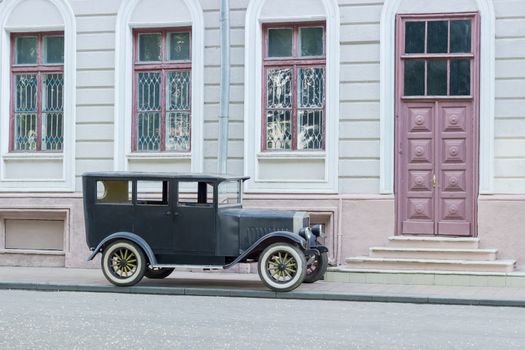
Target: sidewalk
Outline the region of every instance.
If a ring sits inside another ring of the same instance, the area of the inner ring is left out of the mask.
[[[213,272],[175,272],[164,280],[149,280],[145,277],[137,286],[121,288],[111,285],[103,276],[102,272],[98,269],[39,268],[21,267],[0,267],[0,289],[9,289],[55,291],[73,291],[117,293],[211,296],[324,300],[390,302],[469,305],[504,306],[525,307],[525,288],[471,287],[447,286],[365,284],[321,281],[311,284],[304,284],[294,291],[286,293],[275,293],[265,288],[256,274],[244,274]]]

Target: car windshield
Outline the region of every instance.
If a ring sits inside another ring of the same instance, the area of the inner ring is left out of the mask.
[[[225,181],[220,183],[218,187],[218,202],[219,206],[232,205],[236,205],[241,203],[241,182],[237,180],[238,181]]]

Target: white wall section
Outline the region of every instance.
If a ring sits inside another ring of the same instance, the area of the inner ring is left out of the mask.
[[[6,0],[0,9],[0,89],[2,93],[0,97],[0,191],[21,191],[25,192],[58,191],[75,191],[74,177],[75,173],[75,141],[76,69],[76,23],[73,11],[68,1],[64,0]],[[11,49],[10,34],[14,32],[38,32],[56,30],[64,31],[64,140],[63,153],[9,153],[10,113],[10,55]],[[32,171],[21,177],[17,174],[33,161]]]
[[[333,193],[338,191],[338,166],[337,157],[338,153],[339,97],[339,7],[335,0],[311,0],[303,1],[295,0],[284,3],[273,0],[256,0],[250,2],[246,13],[245,28],[245,39],[244,122],[244,173],[252,178],[245,183],[245,191],[250,192],[287,192],[306,193],[310,192]],[[261,78],[262,66],[262,24],[276,22],[304,22],[314,20],[326,20],[326,121],[325,150],[320,152],[261,152],[261,104],[262,82]],[[291,175],[296,165],[302,165],[294,171],[312,171],[308,177],[298,174],[294,179]],[[275,160],[286,158],[285,162]],[[279,170],[275,167],[278,162]],[[315,160],[322,159],[321,163]],[[268,177],[271,172],[274,176]]]
[[[116,27],[115,48],[115,123],[114,138],[115,142],[114,157],[114,170],[126,170],[130,169],[147,171],[148,167],[141,167],[141,164],[150,164],[156,159],[161,159],[161,163],[171,159],[171,166],[169,170],[186,171],[190,168],[193,172],[200,172],[203,168],[203,93],[204,59],[204,23],[203,14],[199,2],[188,0],[161,1],[143,0],[132,0],[123,2],[118,12]],[[192,77],[191,84],[192,106],[191,153],[160,153],[153,155],[131,153],[132,82],[132,71],[133,67],[132,56],[132,28],[179,27],[182,26],[192,26]]]

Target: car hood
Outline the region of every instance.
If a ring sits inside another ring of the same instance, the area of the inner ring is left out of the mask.
[[[232,230],[232,229],[238,233],[240,248],[245,249],[262,237],[272,232],[279,231],[283,231],[292,232],[298,234],[300,229],[309,225],[309,216],[308,212],[298,211],[255,209],[231,208],[233,209],[224,209],[219,211],[224,232]]]

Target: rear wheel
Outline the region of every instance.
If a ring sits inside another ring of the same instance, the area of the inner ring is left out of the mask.
[[[149,278],[150,279],[162,279],[167,277],[175,270],[172,268],[160,268],[156,269],[148,267],[145,271],[145,277]]]
[[[298,287],[303,281],[306,271],[306,262],[304,254],[300,249],[293,245],[285,243],[276,243],[267,247],[262,253],[259,258],[258,265],[258,271],[262,282],[270,289],[279,292],[283,292],[290,291]]]
[[[307,266],[306,270],[306,274],[304,280],[305,283],[313,283],[323,278],[328,266],[328,257],[326,252],[320,254],[315,254],[314,256],[308,258],[313,258],[313,261]]]
[[[109,244],[103,251],[101,263],[104,275],[108,281],[117,286],[131,286],[136,284],[143,278],[146,267],[145,257],[141,248],[133,242],[125,240],[119,240]]]

